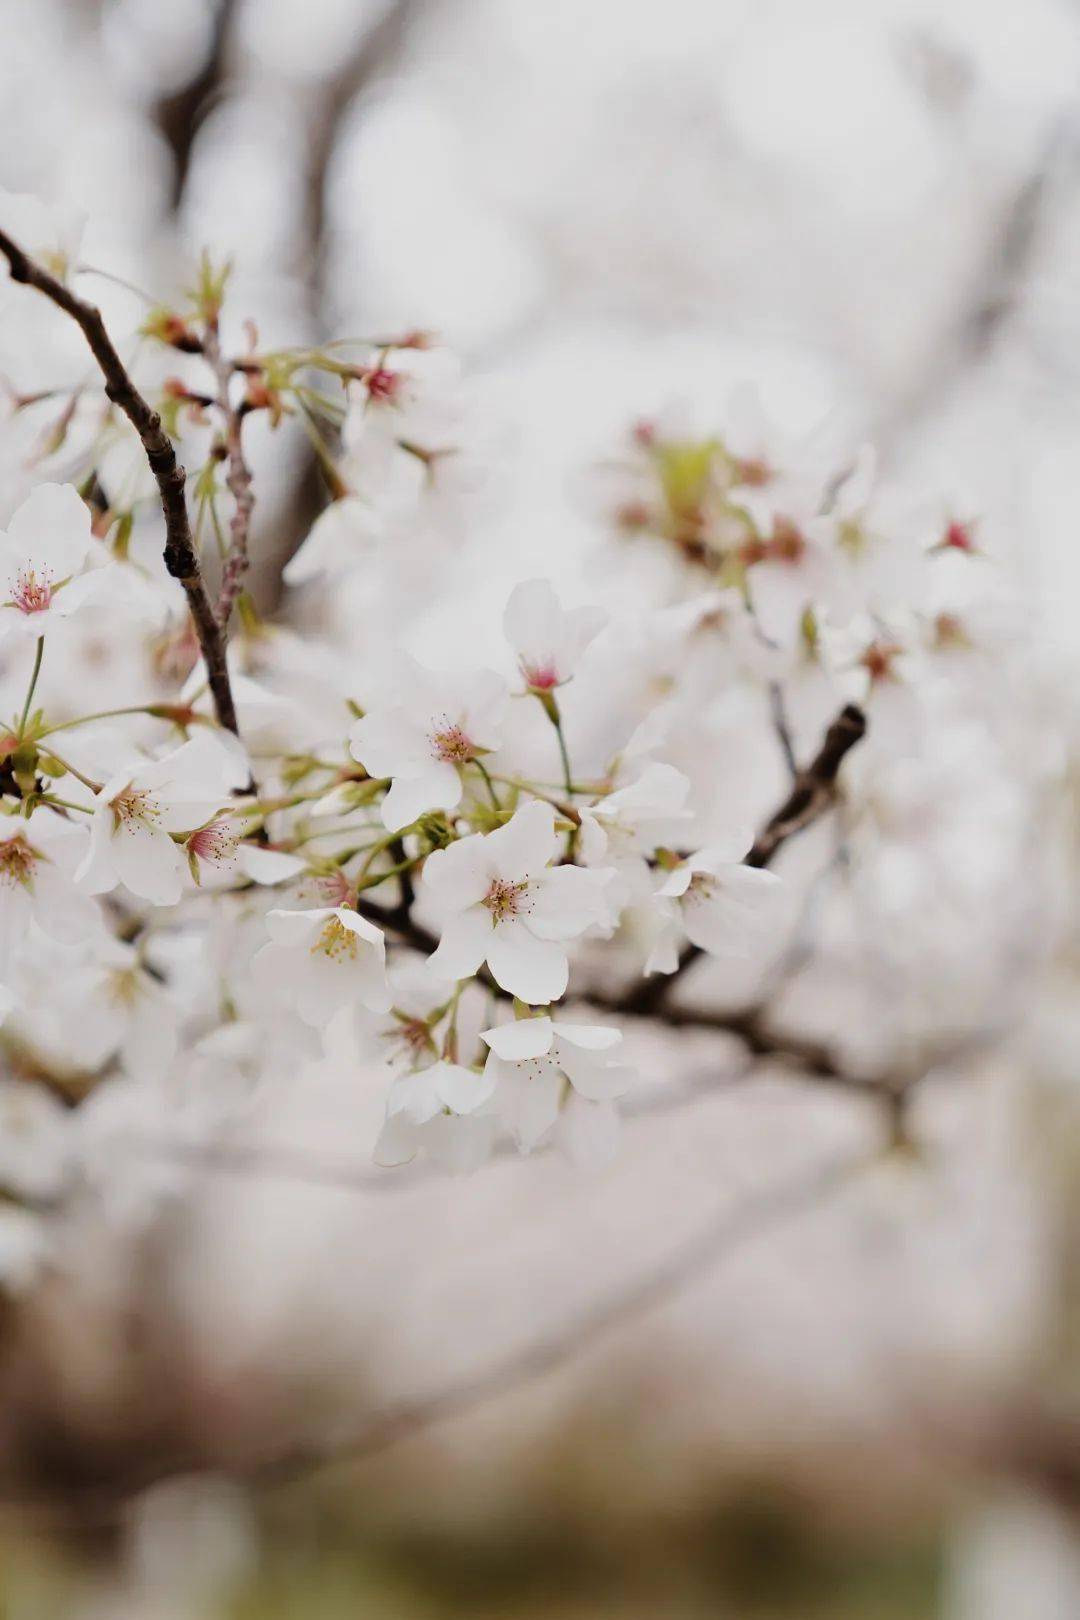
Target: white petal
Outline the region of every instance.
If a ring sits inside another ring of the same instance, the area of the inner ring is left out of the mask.
[[[480,1073],[450,1062],[443,1062],[435,1066],[439,1071],[437,1084],[440,1096],[444,1105],[459,1114],[472,1113],[484,1105],[494,1092],[495,1086],[494,1076],[486,1072]]]
[[[16,557],[21,563],[49,571],[55,581],[66,578],[81,568],[93,544],[89,510],[72,485],[47,483],[36,487],[11,518],[7,533],[8,544],[4,549],[4,562]]]
[[[497,1056],[509,1062],[513,1062],[542,1056],[550,1050],[553,1037],[553,1022],[547,1017],[520,1019],[482,1032],[481,1037]]]
[[[284,852],[265,848],[251,843],[242,843],[237,852],[237,862],[244,875],[252,881],[262,885],[275,885],[296,876],[305,869],[305,862],[298,857]]]
[[[284,568],[282,577],[288,585],[299,585],[324,572],[350,568],[369,553],[384,531],[384,522],[375,509],[360,497],[346,496],[330,504],[316,520],[304,541]]]
[[[492,932],[487,949],[487,960],[493,976],[500,987],[531,1005],[545,1005],[561,997],[567,986],[569,969],[566,952],[560,944],[538,939],[521,923],[511,921],[500,925]]]
[[[310,910],[293,910],[275,909],[268,912],[265,919],[266,928],[270,939],[283,947],[302,948],[312,943],[326,920],[335,915],[335,908],[317,908]]]
[[[168,834],[135,818],[121,823],[111,836],[111,855],[118,877],[132,893],[159,905],[176,905],[183,891],[185,866],[183,855]]]
[[[443,761],[433,761],[421,774],[414,776],[396,776],[382,804],[382,820],[388,831],[397,831],[410,825],[427,812],[438,809],[451,809],[459,803],[462,793],[460,776],[454,765]]]
[[[476,833],[428,856],[423,867],[423,884],[442,907],[452,910],[461,910],[481,903],[490,886],[492,871],[484,836]]]
[[[563,940],[575,938],[604,917],[606,910],[602,894],[612,873],[607,868],[585,870],[574,866],[564,865],[546,870],[530,886],[528,894],[529,908],[525,919],[529,928],[538,938],[546,940]]]
[[[444,926],[439,946],[427,961],[431,971],[437,975],[456,981],[473,975],[481,964],[494,936],[494,931],[490,914],[481,907],[474,907],[450,918]]]
[[[487,852],[497,871],[505,878],[514,882],[541,872],[558,851],[558,839],[554,829],[554,808],[543,801],[533,800],[516,811],[509,823],[486,837]]]
[[[617,1046],[623,1039],[622,1030],[608,1026],[598,1026],[579,1024],[568,1024],[561,1021],[554,1025],[554,1031],[560,1042],[566,1042],[585,1051],[605,1051]]]

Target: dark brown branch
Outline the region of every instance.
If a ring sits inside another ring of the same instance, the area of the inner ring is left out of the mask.
[[[226,483],[235,503],[230,523],[230,544],[223,563],[221,586],[217,606],[217,619],[223,635],[227,634],[229,620],[249,566],[249,537],[255,502],[252,473],[244,452],[242,437],[243,411],[232,403],[231,394],[233,367],[222,355],[217,327],[210,323],[203,343],[205,356],[214,372],[218,388],[217,401],[222,417],[226,467]]]
[[[98,308],[78,296],[29,257],[10,237],[0,230],[0,250],[7,259],[13,281],[35,288],[78,324],[104,376],[106,397],[128,418],[138,434],[159,489],[166,530],[164,557],[167,572],[183,586],[205,664],[216,714],[221,725],[237,734],[238,727],[226,662],[225,642],[202,577],[191,531],[185,493],[185,472],[158,415],[137,389],[112,342]]]

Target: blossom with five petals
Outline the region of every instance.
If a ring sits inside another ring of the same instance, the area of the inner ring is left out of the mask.
[[[485,959],[496,981],[505,990],[531,1004],[549,1003],[562,995],[569,979],[566,943],[605,919],[604,889],[611,875],[609,870],[589,871],[570,865],[550,866],[559,851],[552,806],[536,799],[519,808],[506,825],[489,834],[473,834],[429,856],[423,872],[424,886],[446,915],[440,945],[429,961],[433,972],[455,980],[473,975]]]
[[[550,692],[572,678],[582,654],[607,622],[608,615],[600,608],[586,606],[573,609],[563,608],[549,580],[538,579],[519,584],[511,593],[504,614],[504,634],[517,656],[519,667],[527,686],[536,692]]]
[[[483,670],[464,674],[436,673],[403,656],[399,664],[393,703],[373,709],[352,725],[349,741],[350,753],[373,776],[394,779],[382,805],[382,820],[390,832],[406,827],[427,811],[454,808],[462,797],[461,768],[501,745],[501,728],[508,695],[504,682],[493,672]]]

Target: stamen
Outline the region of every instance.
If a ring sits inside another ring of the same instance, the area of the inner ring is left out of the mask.
[[[500,878],[495,878],[481,903],[490,911],[496,924],[532,910],[531,905],[524,904],[529,886],[528,880],[512,883]]]
[[[13,888],[18,886],[31,889],[35,868],[39,857],[37,853],[28,843],[22,834],[18,833],[11,838],[0,843],[0,884]]]
[[[438,760],[455,764],[467,763],[475,756],[475,746],[460,724],[444,715],[435,719],[433,723],[433,729],[429,736],[433,757]]]
[[[129,788],[121,792],[112,802],[111,806],[113,810],[117,829],[123,828],[130,831],[133,823],[139,822],[145,825],[152,825],[161,819],[161,807],[148,791]]]
[[[32,567],[20,570],[11,586],[11,600],[14,606],[27,616],[42,612],[48,609],[52,600],[53,588],[51,578],[46,571],[40,577]]]
[[[318,937],[310,949],[312,954],[324,953],[331,961],[356,960],[359,948],[359,940],[353,932],[345,927],[337,915],[327,919]]]

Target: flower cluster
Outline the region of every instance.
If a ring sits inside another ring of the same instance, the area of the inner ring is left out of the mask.
[[[960,937],[971,895],[1005,883],[1023,816],[1013,741],[996,722],[995,693],[1025,635],[966,519],[902,506],[877,483],[869,452],[839,469],[772,431],[743,396],[708,438],[640,424],[606,498],[611,568],[645,542],[666,568],[659,598],[635,616],[574,604],[545,577],[514,583],[502,617],[502,641],[458,634],[443,668],[409,654],[428,639],[414,606],[459,541],[477,482],[468,451],[473,407],[453,359],[424,333],[321,350],[227,349],[220,330],[227,275],[205,261],[189,306],[155,310],[145,323],[147,391],[188,463],[191,531],[209,575],[217,544],[225,582],[217,627],[238,725],[222,714],[201,627],[162,562],[158,490],[137,435],[117,407],[74,380],[69,399],[20,395],[11,427],[26,436],[31,477],[1,536],[0,1002],[7,1059],[84,1093],[113,1078],[161,1079],[201,1063],[270,1089],[343,1049],[365,1085],[385,1087],[376,1161],[399,1165],[422,1152],[456,1168],[474,1167],[505,1141],[525,1153],[552,1139],[584,1163],[602,1163],[614,1149],[617,1101],[635,1081],[617,1014],[641,1005],[637,992],[706,952],[721,992],[738,957],[766,965],[785,945],[785,896],[767,855],[802,823],[781,824],[766,855],[754,840],[846,702],[866,710],[870,739],[845,768],[841,855],[860,917],[871,896],[891,982],[889,921],[932,894],[931,924],[902,941],[939,974],[943,940]],[[303,423],[333,497],[283,571],[286,583],[323,604],[327,629],[312,637],[260,618],[241,581],[253,533],[242,429],[253,418],[275,433]],[[865,941],[835,927],[836,951],[866,957]],[[8,308],[36,293],[12,286]]]

